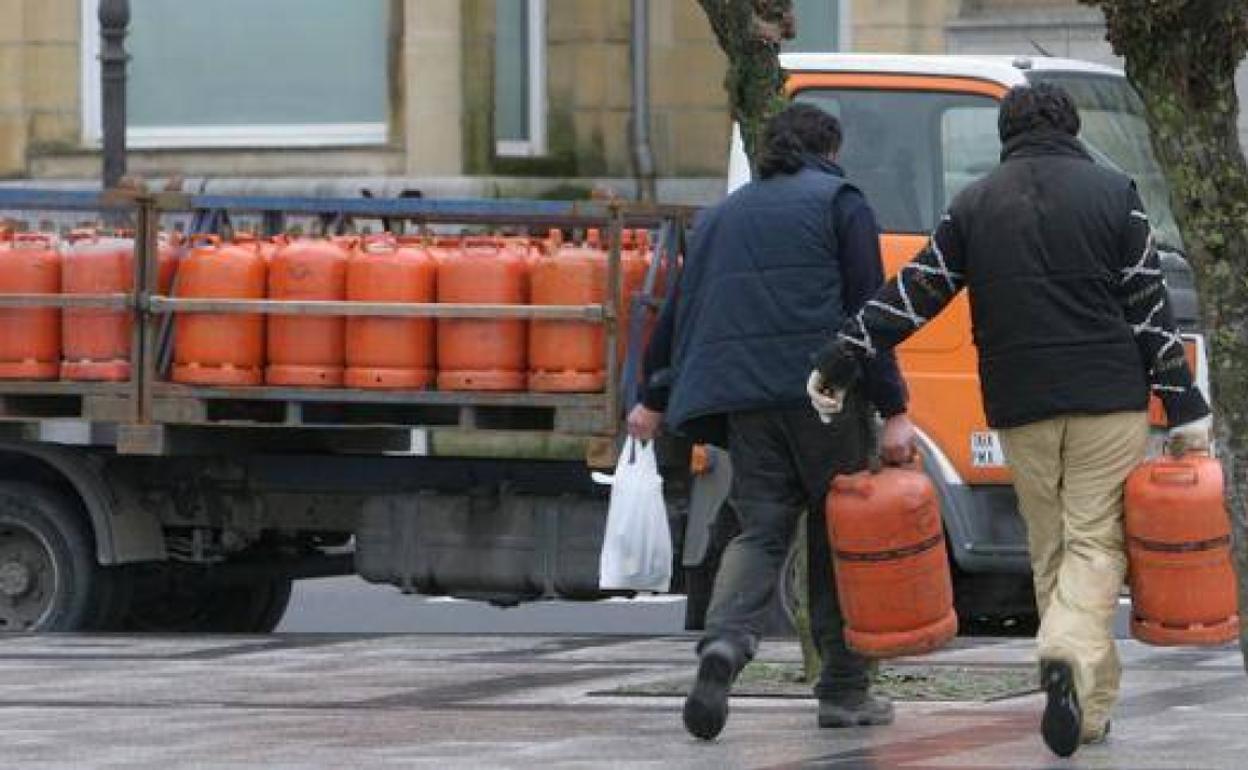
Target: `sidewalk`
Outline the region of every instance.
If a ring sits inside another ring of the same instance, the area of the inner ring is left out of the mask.
[[[782,698],[737,698],[725,733],[710,745],[687,738],[680,724],[680,698],[601,695],[602,691],[690,673],[692,665],[690,638],[389,635],[370,637],[296,635],[267,637],[0,636],[0,768],[112,768],[132,770],[179,768],[584,768],[623,767],[892,769],[1116,768],[1122,770],[1236,769],[1248,766],[1248,685],[1236,650],[1164,650],[1126,642],[1124,692],[1109,744],[1083,749],[1072,761],[1057,760],[1046,752],[1036,732],[1042,696],[1030,695],[988,703],[900,703],[894,727],[821,732],[814,725],[814,701]],[[957,646],[923,661],[948,666],[1031,667],[1029,641],[960,640]],[[763,657],[773,663],[797,660],[795,644],[766,644]]]

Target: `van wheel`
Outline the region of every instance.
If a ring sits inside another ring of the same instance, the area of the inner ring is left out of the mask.
[[[72,499],[54,490],[25,482],[3,481],[0,485],[0,632],[75,631],[96,630],[107,626],[124,607],[126,591],[121,569],[100,567],[96,562],[92,532],[79,507]]]
[[[274,577],[245,582],[225,582],[206,571],[180,566],[157,565],[142,576],[124,626],[127,631],[146,632],[269,633],[280,623],[290,601],[293,581],[286,577]]]

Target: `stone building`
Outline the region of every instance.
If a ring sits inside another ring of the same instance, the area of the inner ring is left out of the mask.
[[[604,180],[628,190],[632,173],[629,133],[631,3],[627,0],[173,0],[162,3],[134,1],[130,38],[130,169],[151,179],[179,173],[193,179],[234,180],[235,188],[348,193],[365,180],[382,190],[413,185],[440,194],[577,194]],[[99,177],[98,0],[0,0],[0,179],[89,180]],[[725,62],[696,0],[651,0],[649,26],[653,148],[663,198],[703,200],[721,188],[730,130],[722,81]],[[793,50],[943,52],[945,25],[959,4],[956,0],[797,0],[800,33]]]

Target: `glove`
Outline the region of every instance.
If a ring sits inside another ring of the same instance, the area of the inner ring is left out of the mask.
[[[840,413],[843,409],[845,390],[833,391],[826,388],[824,379],[819,370],[811,371],[807,384],[807,392],[813,408],[818,414],[822,422],[826,424],[831,422],[834,416]]]
[[[1169,453],[1176,456],[1192,452],[1209,452],[1212,444],[1212,415],[1207,416],[1172,428],[1168,431],[1167,442],[1169,449]]]
[[[814,369],[807,381],[807,392],[813,407],[824,423],[830,423],[833,417],[842,411],[846,392],[860,374],[861,368],[856,355],[849,344],[838,338],[833,338],[820,349],[813,357]]]

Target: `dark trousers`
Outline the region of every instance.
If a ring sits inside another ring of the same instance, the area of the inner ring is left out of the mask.
[[[824,503],[830,481],[835,475],[865,469],[872,440],[870,424],[861,398],[851,398],[831,424],[823,424],[811,407],[733,413],[728,416],[728,446],[733,468],[732,501],[739,515],[742,531],[724,551],[708,611],[706,631],[699,649],[714,640],[724,640],[735,648],[740,666],[754,657],[801,514],[808,511],[808,547],[810,615],[813,636],[822,655],[822,671],[814,693],[821,699],[868,689],[869,679],[868,661],[846,648],[843,632],[844,624],[836,592],[825,523]]]

